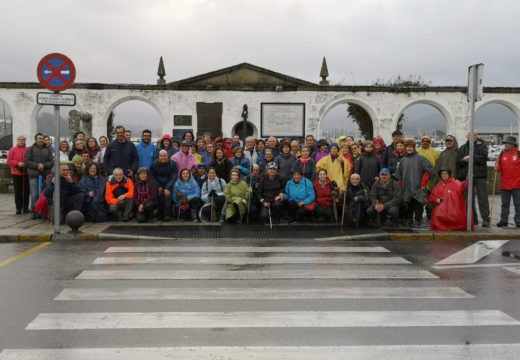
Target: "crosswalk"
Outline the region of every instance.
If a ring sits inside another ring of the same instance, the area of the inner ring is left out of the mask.
[[[76,347],[61,346],[56,348],[6,349],[0,353],[0,360],[80,360],[103,359],[111,360],[220,359],[420,359],[517,359],[520,344],[506,344],[432,343],[431,334],[449,334],[440,337],[441,341],[463,328],[484,327],[491,329],[520,329],[518,319],[500,310],[479,307],[473,295],[456,286],[447,286],[437,275],[382,247],[368,244],[361,246],[308,246],[295,243],[291,246],[255,246],[239,244],[232,246],[110,246],[55,297],[55,302],[64,311],[39,313],[25,328],[33,336],[46,331],[53,331],[73,339]],[[130,334],[136,341],[134,346],[121,346]],[[319,338],[320,332],[334,335],[330,338]],[[369,334],[368,339],[361,339],[361,334]],[[377,338],[386,334],[389,339]],[[397,335],[402,330],[406,336]],[[88,342],[95,338],[95,345]]]

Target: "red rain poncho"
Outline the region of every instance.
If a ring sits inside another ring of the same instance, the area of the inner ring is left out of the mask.
[[[463,196],[464,192],[464,183],[456,180],[451,176],[446,182],[440,181],[434,188],[431,193],[429,200],[432,204],[436,205],[432,214],[430,226],[431,230],[440,231],[465,231],[467,218],[466,204]],[[443,199],[440,204],[437,204],[437,199]]]

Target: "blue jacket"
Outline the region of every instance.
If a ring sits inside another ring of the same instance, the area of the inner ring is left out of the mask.
[[[138,163],[138,168],[144,167],[148,169],[149,169],[151,165],[154,158],[154,155],[157,150],[157,146],[152,142],[151,142],[147,145],[144,144],[143,139],[141,139],[141,140],[136,146],[136,148],[139,160]]]
[[[172,198],[176,206],[179,206],[182,199],[187,198],[191,200],[195,198],[200,198],[201,194],[199,186],[196,180],[191,176],[187,184],[183,180],[179,178],[175,183],[172,194]],[[177,199],[177,193],[182,193],[183,196],[179,199]]]
[[[289,201],[294,201],[298,202],[303,201],[305,205],[311,204],[315,199],[315,194],[313,184],[306,178],[302,177],[299,183],[297,185],[292,179],[286,183],[285,192],[284,198]]]
[[[202,159],[201,164],[205,165],[208,170],[209,168],[209,167],[212,161],[213,161],[212,157],[207,151],[203,150],[203,151],[198,152]]]
[[[233,166],[233,167],[238,166],[240,167],[240,172],[245,175],[248,175],[251,164],[248,158],[244,156],[242,156],[242,158],[237,159],[234,155],[230,160]]]
[[[103,176],[99,175],[95,178],[91,177],[90,175],[86,174],[80,179],[79,184],[81,190],[85,195],[85,200],[89,199],[88,194],[90,191],[94,191],[94,196],[91,200],[95,203],[105,203],[105,198],[106,180]]]
[[[116,139],[109,143],[105,151],[104,160],[104,167],[107,173],[111,175],[114,169],[120,167],[123,171],[126,176],[131,169],[134,174],[137,170],[138,162],[138,157],[137,152],[135,146],[131,141],[125,140],[124,142],[120,142]]]

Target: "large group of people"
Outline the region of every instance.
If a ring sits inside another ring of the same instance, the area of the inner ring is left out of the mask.
[[[8,155],[14,186],[16,213],[31,213],[32,219],[52,214],[55,177],[61,176],[60,205],[63,215],[72,210],[81,210],[89,221],[100,222],[110,220],[147,222],[152,220],[236,223],[263,222],[277,225],[282,220],[290,222],[341,222],[352,225],[424,227],[428,223],[433,230],[466,230],[467,179],[469,159],[469,140],[459,148],[454,136],[446,135],[444,152],[434,149],[428,136],[422,137],[418,147],[414,139],[403,139],[401,131],[394,131],[389,145],[380,137],[358,143],[352,136],[340,136],[336,141],[328,138],[317,140],[310,134],[304,138],[264,139],[246,138],[243,142],[237,134],[231,138],[213,137],[208,132],[196,137],[189,130],[178,140],[166,134],[155,144],[150,130],[144,130],[137,145],[131,141],[131,132],[117,125],[114,140],[110,142],[103,136],[97,139],[78,132],[71,143],[62,140],[54,150],[48,136],[38,133],[32,146],[26,147],[26,137],[20,136]],[[505,149],[496,162],[496,171],[501,172],[502,213],[498,226],[508,226],[509,208],[511,196],[515,206],[515,225],[520,228],[520,158],[516,138],[509,136],[505,140]],[[473,164],[474,178],[474,196],[478,202],[481,225],[487,228],[490,224],[487,185],[487,147],[475,132]],[[61,167],[53,173],[54,156],[59,156]],[[474,208],[474,225],[478,224],[477,212]]]

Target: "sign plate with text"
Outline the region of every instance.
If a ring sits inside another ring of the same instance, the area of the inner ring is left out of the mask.
[[[37,103],[40,105],[47,105],[70,106],[75,106],[76,102],[76,98],[74,94],[58,93],[54,93],[38,92],[37,95]]]

